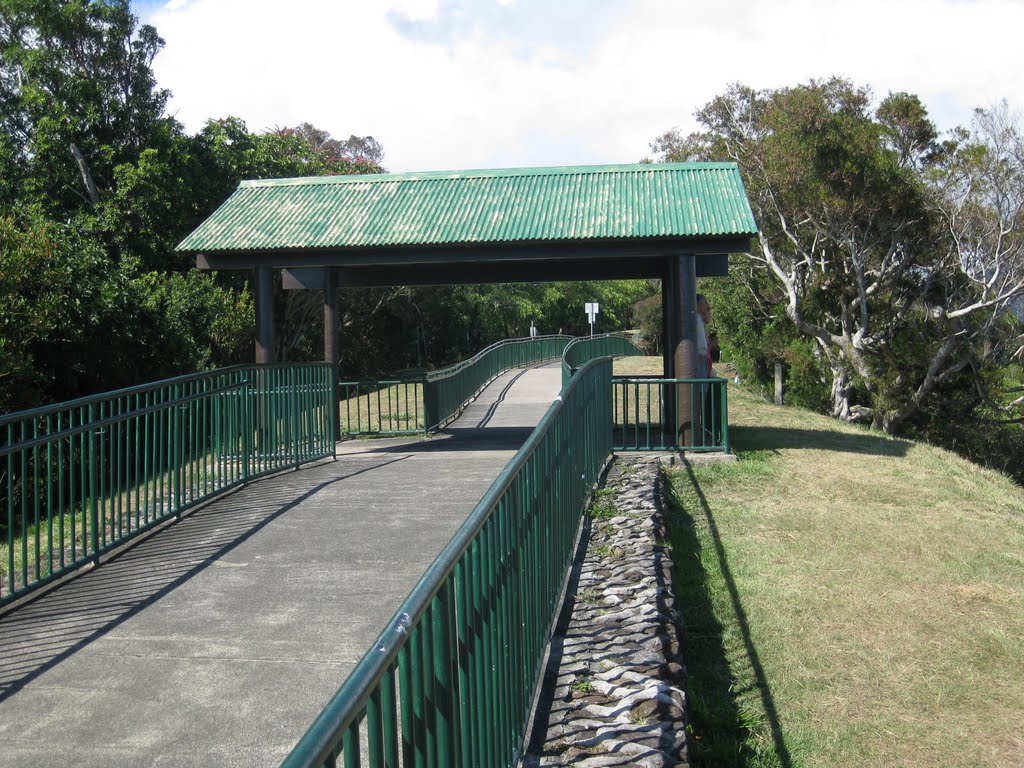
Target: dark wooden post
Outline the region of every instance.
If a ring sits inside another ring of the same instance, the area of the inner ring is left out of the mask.
[[[680,323],[678,317],[679,304],[678,299],[678,270],[679,262],[677,257],[673,256],[665,259],[662,278],[662,306],[663,328],[662,349],[664,378],[671,379],[675,377],[675,350],[678,344],[679,330]],[[665,385],[662,395],[663,415],[663,423],[672,438],[676,437],[677,422],[676,417],[676,397],[674,385]]]
[[[256,365],[266,365],[274,362],[273,317],[273,297],[271,267],[256,267],[255,296],[255,305],[257,334],[255,354]],[[257,369],[254,382],[256,398],[254,404],[256,423],[256,450],[261,452],[265,449],[269,427],[268,403],[266,396],[268,381],[267,371]]]
[[[337,291],[332,280],[332,268],[324,268],[324,275],[324,361],[335,366],[338,362],[337,345]]]
[[[272,277],[270,267],[261,266],[256,268],[256,282],[255,289],[257,334],[255,360],[256,364],[266,364],[274,362],[274,344],[273,333],[274,327]]]
[[[674,270],[678,328],[677,342],[674,351],[674,378],[681,379],[696,377],[697,333],[696,310],[696,260],[694,254],[685,254],[676,258],[677,265]],[[676,409],[676,421],[677,437],[683,445],[696,445],[695,441],[702,436],[702,429],[700,407],[694,407],[692,387],[682,386],[677,390]]]
[[[337,305],[337,291],[333,279],[333,271],[329,266],[323,269],[324,293],[324,361],[330,365],[330,372],[332,412],[332,419],[335,441],[340,440],[340,424],[337,406],[338,390],[338,365],[339,361],[337,343],[338,314]]]

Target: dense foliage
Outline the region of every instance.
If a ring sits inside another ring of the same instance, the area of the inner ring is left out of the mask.
[[[0,353],[0,413],[206,368],[252,361],[255,313],[247,274],[204,274],[172,249],[245,179],[380,172],[384,149],[371,135],[342,139],[308,123],[254,134],[239,118],[212,119],[193,136],[164,111],[170,94],[156,84],[150,65],[164,43],[152,27],[138,24],[127,0],[0,0]],[[619,283],[572,283],[352,290],[342,292],[340,328],[341,372],[360,377],[444,364],[469,355],[502,336],[527,335],[532,321],[542,332],[585,332],[584,301],[601,301],[600,330],[619,329],[630,322],[634,303],[650,292],[643,280]],[[317,291],[277,291],[275,313],[278,360],[319,359],[322,355],[322,295]]]
[[[863,420],[888,432],[928,438],[1021,474],[1020,433],[1006,385],[1020,369],[1021,323],[1015,311],[1024,293],[1024,142],[1020,126],[1005,106],[978,111],[974,125],[941,140],[917,96],[893,93],[875,105],[869,90],[836,79],[762,92],[737,84],[696,113],[703,130],[685,136],[674,130],[657,139],[652,147],[662,160],[736,159],[761,231],[751,254],[732,258],[730,278],[703,286],[715,303],[718,329],[743,377],[768,387],[777,361],[786,363],[790,400],[848,420]]]

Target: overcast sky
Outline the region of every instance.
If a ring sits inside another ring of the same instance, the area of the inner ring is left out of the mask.
[[[170,109],[191,133],[211,117],[240,116],[253,131],[310,122],[337,137],[372,134],[383,146],[388,171],[415,171],[638,162],[654,138],[675,126],[693,130],[693,112],[736,81],[758,88],[774,88],[838,74],[871,88],[878,99],[895,90],[918,93],[941,130],[969,122],[974,107],[991,105],[1004,98],[1014,107],[1024,107],[1024,0],[535,0],[150,0],[132,5],[144,22],[153,24],[167,43],[153,65],[160,85],[173,91]]]

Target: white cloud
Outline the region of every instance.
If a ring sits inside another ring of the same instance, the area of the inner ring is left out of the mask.
[[[760,88],[790,85],[836,74],[873,87],[879,97],[895,89],[918,93],[942,128],[969,121],[971,108],[1004,99],[1024,106],[1017,33],[1024,25],[1024,5],[1016,0],[904,0],[739,2],[682,3],[677,0],[582,1],[552,4],[546,0],[384,0],[375,3],[292,0],[287,4],[251,0],[241,7],[226,0],[175,0],[146,14],[168,43],[154,64],[159,83],[175,92],[171,107],[189,130],[197,130],[207,118],[238,115],[254,130],[309,121],[335,135],[372,134],[383,144],[391,171],[637,161],[654,137],[674,126],[692,129],[692,113],[735,80]]]

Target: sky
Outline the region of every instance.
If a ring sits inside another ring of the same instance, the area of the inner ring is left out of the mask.
[[[152,64],[159,85],[173,92],[168,109],[193,133],[209,119],[236,115],[254,132],[309,122],[338,138],[370,134],[384,146],[384,166],[391,172],[634,163],[651,154],[650,142],[670,129],[696,130],[693,113],[736,81],[758,89],[790,86],[838,75],[871,89],[877,99],[898,90],[918,94],[941,131],[969,123],[974,109],[1007,100],[1014,109],[1024,107],[1024,49],[1019,42],[1024,23],[1024,0],[473,0],[149,0],[132,4],[143,22],[154,25],[167,44]]]

